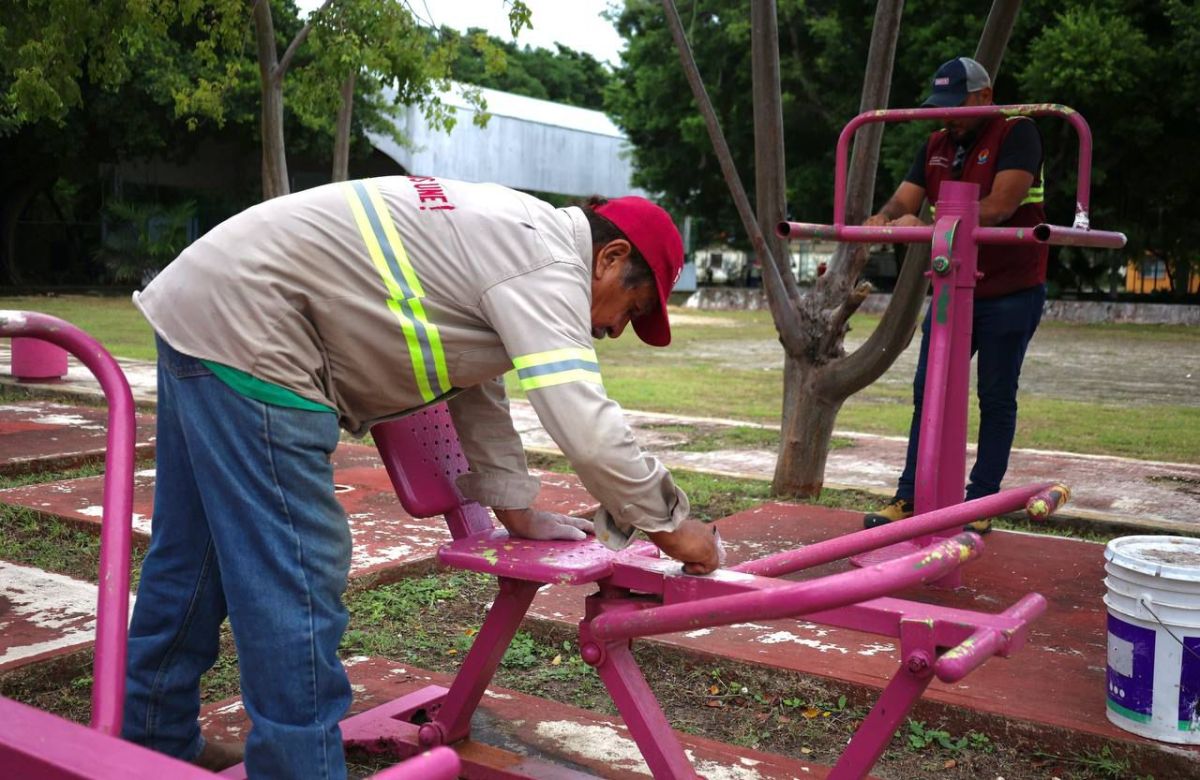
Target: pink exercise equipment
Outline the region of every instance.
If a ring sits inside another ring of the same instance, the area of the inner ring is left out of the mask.
[[[117,362],[95,339],[63,320],[35,312],[0,311],[0,337],[16,337],[56,347],[80,360],[98,380],[106,396],[108,407],[100,560],[91,719],[88,727],[0,696],[0,776],[36,780],[189,780],[215,777],[212,773],[120,739],[124,694],[129,598],[129,575],[134,467],[135,409],[129,385]],[[461,763],[453,750],[438,747],[373,776],[377,780],[450,780],[458,775]]]
[[[1090,186],[1092,138],[1088,124],[1077,111],[1058,104],[884,110],[861,113],[842,129],[836,149],[833,225],[781,222],[776,231],[783,238],[819,238],[862,243],[931,243],[932,304],[937,315],[932,318],[916,472],[915,514],[919,516],[962,502],[966,471],[969,370],[978,246],[982,244],[1042,244],[1121,249],[1127,241],[1122,233],[1089,229]],[[1075,217],[1073,227],[1042,224],[1031,228],[979,226],[978,184],[948,181],[941,186],[934,225],[915,227],[867,227],[845,224],[845,200],[848,153],[853,134],[866,123],[997,117],[1060,116],[1067,120],[1079,137]],[[953,525],[938,534],[927,534],[892,546],[860,553],[852,562],[865,566],[909,554],[954,532]],[[953,571],[936,585],[953,588],[961,584],[961,572]],[[1065,491],[1056,500],[1066,501]]]

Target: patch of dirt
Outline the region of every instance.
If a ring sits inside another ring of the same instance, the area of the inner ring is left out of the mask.
[[[1200,479],[1185,476],[1171,475],[1160,476],[1147,476],[1147,481],[1156,484],[1162,485],[1178,492],[1196,499],[1200,500]]]

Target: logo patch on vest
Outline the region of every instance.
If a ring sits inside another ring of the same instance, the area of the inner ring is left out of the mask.
[[[950,159],[943,155],[932,155],[929,160],[929,165],[939,167],[950,167],[951,163]]]
[[[977,164],[981,165],[986,164],[989,158],[989,150],[984,148],[979,154],[977,158]]]

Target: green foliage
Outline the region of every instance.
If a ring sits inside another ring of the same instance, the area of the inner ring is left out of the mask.
[[[1200,164],[1200,151],[1194,141],[1200,132],[1200,9],[1185,0],[1037,0],[1023,4],[996,85],[997,102],[1061,102],[1080,110],[1094,130],[1092,225],[1127,232],[1134,257],[1146,250],[1169,261],[1178,292],[1200,241],[1200,223],[1192,218],[1200,192],[1200,183],[1192,173]],[[606,107],[634,144],[635,184],[662,195],[671,209],[697,217],[700,242],[732,235],[736,244],[747,245],[701,119],[694,104],[658,3],[626,2],[613,19],[628,48],[606,94]],[[825,0],[779,0],[778,13],[782,99],[787,158],[786,179],[791,216],[808,221],[828,221],[831,212],[834,144],[841,126],[857,112],[875,4]],[[678,3],[685,30],[747,190],[753,192],[753,135],[748,0],[699,0]],[[965,0],[910,0],[905,6],[889,104],[894,107],[916,106],[927,90],[930,74],[939,63],[974,51],[989,5]],[[1054,222],[1070,224],[1074,216],[1075,137],[1063,121],[1039,120],[1046,141],[1049,212]],[[877,204],[900,182],[929,126],[908,124],[889,127],[885,135]],[[1104,286],[1114,254],[1064,250],[1051,261],[1060,287]]]
[[[904,736],[908,750],[919,752],[928,749],[941,749],[956,755],[966,749],[981,752],[991,752],[995,749],[988,735],[973,730],[960,737],[954,737],[946,730],[926,727],[924,721],[907,720],[908,731]]]
[[[98,256],[106,265],[116,282],[147,282],[146,277],[166,266],[191,242],[196,215],[196,205],[193,200],[169,206],[152,203],[135,203],[123,201],[112,201],[107,206],[105,215],[108,229]]]
[[[487,34],[478,28],[471,28],[461,35],[444,27],[440,32],[442,39],[456,43],[457,51],[452,67],[452,77],[458,81],[517,94],[599,110],[603,108],[605,90],[612,78],[610,71],[590,54],[573,50],[557,43],[554,50],[518,45]]]

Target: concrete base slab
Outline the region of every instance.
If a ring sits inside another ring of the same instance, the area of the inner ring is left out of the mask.
[[[650,777],[650,772],[620,718],[604,716],[496,687],[487,691],[472,724],[472,739],[455,746],[465,758],[486,756],[512,769],[512,763],[527,762],[548,773],[529,776],[543,777],[585,776],[626,780]],[[789,780],[826,777],[828,769],[783,757],[681,734],[677,735],[701,776],[719,780]],[[345,661],[355,696],[349,715],[357,714],[430,685],[449,686],[451,677],[378,658],[356,657]],[[206,737],[215,741],[243,741],[250,723],[239,698],[205,706],[200,719]],[[491,746],[493,750],[480,750],[480,746]]]
[[[401,507],[374,447],[342,443],[334,453],[335,490],[347,514],[354,541],[351,569],[351,579],[381,584],[417,570],[433,568],[438,547],[451,540],[443,518],[413,518]],[[25,486],[0,491],[0,503],[23,507],[97,529],[102,518],[103,478],[95,477]],[[543,485],[535,505],[539,508],[564,514],[588,515],[598,506],[573,475],[538,472]],[[147,469],[135,473],[133,529],[143,543],[149,538],[153,508],[155,470]]]
[[[1195,533],[1200,512],[1200,465],[1136,460],[1118,457],[1014,448],[1004,485],[1008,487],[1046,481],[1063,482],[1072,488],[1072,500],[1061,513],[1083,519],[1182,533]],[[766,449],[739,449],[688,451],[675,448],[688,442],[688,436],[660,430],[665,426],[755,426],[751,424],[625,410],[625,416],[643,446],[670,467],[755,479],[772,479],[777,452]],[[905,462],[907,438],[835,431],[835,437],[849,439],[852,445],[829,451],[824,478],[826,485],[872,491],[891,496]],[[559,453],[528,403],[514,399],[510,404],[514,423],[527,448]],[[967,466],[974,462],[976,447],[968,446]]]
[[[96,585],[38,569],[0,561],[0,674],[25,666],[68,654],[90,647],[95,638],[97,591]]]
[[[84,464],[103,461],[106,449],[107,409],[100,407],[85,407],[34,400],[0,405],[0,474],[19,474],[76,467]],[[153,456],[154,416],[139,415],[135,444],[138,457]]]
[[[1027,645],[1010,659],[994,658],[955,685],[934,681],[923,699],[1028,724],[1055,727],[1100,738],[1142,741],[1110,724],[1105,717],[1107,641],[1103,577],[1103,545],[1067,539],[997,531],[986,537],[986,552],[964,570],[965,587],[952,591],[921,587],[895,595],[911,600],[992,613],[1002,611],[1030,591],[1041,592],[1049,602],[1048,612],[1032,625]],[[818,625],[800,619],[756,622],[663,636],[654,640],[696,656],[719,657],[847,682],[866,689],[882,689],[899,665],[899,642],[889,637]],[[810,506],[770,503],[717,521],[732,564],[861,529],[858,514]],[[584,596],[594,591],[592,586],[554,586],[540,591],[529,615],[574,629],[583,614]],[[844,561],[805,572],[802,578],[849,569]]]

